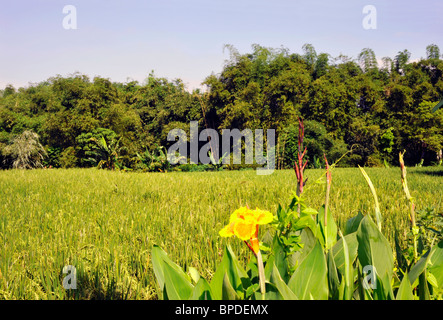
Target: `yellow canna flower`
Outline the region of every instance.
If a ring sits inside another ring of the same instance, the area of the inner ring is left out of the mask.
[[[231,213],[229,224],[222,229],[219,233],[221,237],[229,237],[235,235],[246,243],[247,245],[253,252],[257,258],[257,262],[259,273],[260,288],[262,293],[262,299],[265,300],[265,278],[263,262],[259,247],[258,232],[259,234],[259,225],[263,225],[272,222],[273,216],[270,212],[256,208],[256,210],[252,210],[247,207],[242,207]]]
[[[223,228],[219,233],[221,237],[229,237],[234,235],[246,242],[253,252],[254,252],[256,255],[259,249],[258,240],[258,226],[270,223],[273,219],[273,215],[268,211],[258,209],[252,210],[246,207],[241,207],[233,212],[230,217],[230,221],[228,225]],[[247,242],[250,241],[250,244]]]

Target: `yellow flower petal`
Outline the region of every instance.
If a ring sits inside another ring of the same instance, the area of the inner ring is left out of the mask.
[[[232,213],[230,218],[230,222],[232,222],[238,219],[245,219],[245,218],[248,214],[249,209],[246,207],[242,207],[236,210]]]
[[[255,211],[255,216],[257,223],[257,224],[264,225],[262,224],[267,224],[273,221],[273,217],[274,218],[271,212],[263,210],[261,210],[257,208]]]
[[[221,230],[219,231],[219,235],[222,237],[229,237],[234,235],[234,228],[235,224],[234,223],[230,223]]]
[[[253,220],[249,219],[245,220],[239,219],[235,225],[234,228],[234,234],[239,238],[244,241],[248,240],[255,234],[256,228],[256,224]]]

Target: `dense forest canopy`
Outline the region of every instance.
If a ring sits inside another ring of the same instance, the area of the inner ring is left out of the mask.
[[[299,116],[305,121],[305,142],[308,149],[309,166],[319,166],[324,153],[333,162],[351,149],[339,164],[343,166],[379,166],[397,163],[398,152],[406,150],[405,160],[408,165],[441,163],[443,144],[443,110],[431,111],[443,96],[443,61],[438,46],[430,45],[426,48],[427,58],[410,63],[410,54],[407,50],[399,51],[395,57],[384,57],[378,61],[371,48],[364,48],[355,60],[345,56],[333,57],[326,53],[317,53],[313,45],[305,44],[301,54],[291,52],[284,48],[276,49],[253,45],[250,53],[241,54],[232,46],[228,46],[230,57],[220,74],[209,75],[204,82],[209,90],[188,92],[182,81],[160,78],[151,73],[143,83],[136,82],[117,83],[101,77],[90,78],[78,73],[66,77],[56,76],[40,83],[17,89],[10,85],[0,91],[0,168],[23,167],[17,160],[17,153],[26,152],[29,159],[42,159],[41,165],[56,167],[86,167],[99,165],[114,168],[109,162],[115,161],[121,168],[146,169],[160,147],[168,147],[173,142],[167,141],[168,132],[175,127],[189,132],[189,121],[198,121],[200,129],[211,128],[220,131],[225,128],[275,129],[278,168],[292,167],[297,146]],[[27,136],[31,145],[39,146],[37,151],[23,151],[22,146]]]

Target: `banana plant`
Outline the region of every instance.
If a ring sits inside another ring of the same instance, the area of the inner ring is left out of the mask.
[[[157,146],[155,150],[151,152],[147,149],[141,155],[137,153],[137,157],[141,163],[145,166],[148,171],[157,172],[166,172],[170,171],[172,166],[165,151],[165,147],[161,146]]]
[[[96,148],[88,153],[94,156],[91,158],[94,162],[98,162],[97,168],[101,169],[103,168],[112,170],[121,168],[121,164],[119,161],[121,158],[119,154],[122,149],[120,145],[121,138],[117,140],[112,140],[107,142],[103,136],[99,136],[101,137],[98,139],[94,137],[90,138],[90,140],[96,143]]]

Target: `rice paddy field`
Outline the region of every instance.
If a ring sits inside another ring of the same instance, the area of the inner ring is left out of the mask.
[[[228,242],[245,264],[250,256],[245,245],[236,238],[221,238],[217,233],[228,222],[230,214],[240,206],[258,207],[275,213],[278,205],[287,206],[297,185],[293,170],[281,170],[267,176],[258,176],[254,170],[244,171],[148,173],[125,172],[90,169],[49,169],[45,170],[18,170],[0,171],[0,299],[157,299],[157,290],[150,257],[151,246],[156,244],[163,248],[173,260],[184,268],[195,267],[203,276],[210,278],[221,259],[222,250]],[[357,168],[337,168],[332,171],[332,186],[330,200],[330,208],[339,226],[344,226],[345,221],[359,212],[374,215],[374,201],[364,178]],[[402,189],[399,168],[366,168],[367,172],[376,188],[383,217],[383,232],[392,242],[395,228],[400,229],[400,237],[404,240],[409,229],[408,204]],[[419,211],[429,208],[438,213],[443,213],[443,168],[408,168],[408,185]],[[324,203],[324,170],[306,170],[308,179],[303,196],[310,207],[317,208]],[[75,266],[77,273],[77,290],[65,290],[62,285],[64,277],[63,268],[68,265]]]

